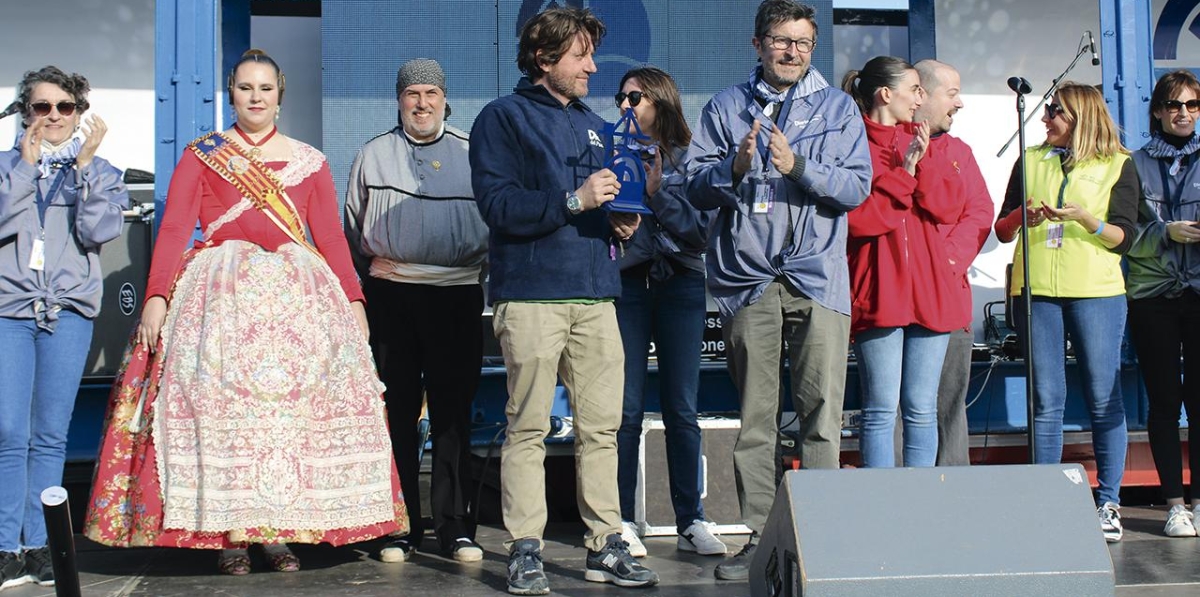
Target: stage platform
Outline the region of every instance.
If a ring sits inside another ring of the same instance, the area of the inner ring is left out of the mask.
[[[256,557],[254,573],[237,578],[215,574],[215,552],[158,548],[111,549],[77,537],[77,547],[84,597],[154,596],[297,597],[429,595],[439,597],[468,597],[505,594],[506,552],[502,545],[504,533],[497,525],[482,526],[477,537],[487,553],[482,563],[461,564],[432,553],[418,553],[407,563],[385,564],[375,558],[380,541],[336,548],[325,546],[296,546],[304,570],[291,574],[267,572],[261,558]],[[749,584],[715,581],[712,571],[720,559],[676,551],[674,537],[647,538],[649,557],[643,561],[659,573],[662,583],[651,589],[626,589],[583,581],[584,550],[581,546],[582,525],[562,522],[547,529],[546,568],[553,594],[580,597],[594,595],[651,595],[689,597],[748,597]],[[1165,508],[1130,508],[1122,509],[1127,532],[1123,542],[1109,546],[1116,572],[1118,597],[1155,597],[1194,596],[1200,593],[1200,538],[1171,539],[1161,535]],[[2,591],[3,597],[39,597],[55,595],[52,588],[27,585]],[[733,552],[744,542],[745,536],[726,536],[725,540]]]

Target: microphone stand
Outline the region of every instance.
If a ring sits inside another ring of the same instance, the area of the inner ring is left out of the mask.
[[[1022,308],[1025,316],[1022,347],[1025,367],[1026,387],[1027,439],[1029,462],[1034,465],[1037,441],[1034,426],[1034,418],[1035,374],[1031,350],[1033,329],[1032,320],[1032,299],[1030,281],[1029,242],[1028,238],[1029,224],[1026,202],[1028,195],[1026,178],[1025,131],[1025,93],[1029,90],[1026,82],[1022,79],[1014,77],[1009,83],[1016,95],[1016,105],[1018,120],[1017,132],[1013,135],[1019,138],[1020,152],[1018,172],[1021,194],[1021,230],[1020,239],[1022,255]],[[1013,86],[1013,79],[1017,79],[1018,84]],[[1057,88],[1057,79],[1051,90]],[[1024,87],[1018,83],[1025,83]]]
[[[1075,56],[1065,70],[1057,77],[1053,79],[1052,84],[1029,115],[1021,120],[1018,128],[1008,140],[1001,148],[996,155],[997,158],[1001,157],[1017,137],[1022,127],[1039,114],[1042,107],[1054,94],[1065,79],[1068,73],[1072,71],[1082,56],[1089,52],[1089,44],[1082,43]],[[1023,151],[1024,147],[1023,140],[1021,144]]]

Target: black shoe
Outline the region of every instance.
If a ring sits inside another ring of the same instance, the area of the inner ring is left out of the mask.
[[[456,561],[464,563],[475,562],[482,561],[484,553],[482,547],[477,543],[471,539],[466,537],[460,537],[455,540],[449,552],[450,557]]]
[[[749,540],[738,553],[717,566],[715,570],[715,578],[722,580],[748,580],[750,566],[756,551],[758,539],[757,534],[752,534]]]
[[[50,551],[48,547],[42,547],[28,550],[24,552],[24,570],[28,580],[42,586],[54,586],[55,580],[51,559]]]
[[[545,595],[550,593],[548,582],[543,570],[543,564],[539,539],[526,538],[515,542],[510,550],[508,568],[507,589],[510,594],[521,595]]]
[[[20,554],[13,552],[0,552],[0,590],[24,584],[30,582],[24,568],[24,563]]]
[[[391,539],[380,551],[379,556],[381,561],[387,563],[393,563],[404,562],[408,560],[417,549],[407,538]]]
[[[589,550],[586,561],[585,579],[592,582],[612,583],[622,587],[639,587],[655,585],[660,581],[657,574],[639,563],[630,553],[628,545],[619,534],[614,533],[608,536],[606,545],[599,551]]]

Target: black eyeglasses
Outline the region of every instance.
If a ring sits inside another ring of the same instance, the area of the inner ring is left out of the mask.
[[[645,96],[644,92],[640,91],[634,91],[627,93],[621,92],[616,93],[614,97],[616,104],[619,107],[627,98],[631,107],[637,106]]]
[[[1194,99],[1183,102],[1177,100],[1167,100],[1162,103],[1163,107],[1168,111],[1174,113],[1179,113],[1185,106],[1189,113],[1195,113],[1200,112],[1200,99]]]
[[[1063,114],[1064,110],[1061,105],[1055,103],[1051,103],[1044,106],[1045,114],[1046,118],[1050,120],[1055,119],[1059,115]]]
[[[767,41],[769,46],[777,50],[783,51],[786,50],[794,44],[798,52],[805,54],[809,53],[815,48],[815,41],[808,39],[792,39],[785,36],[764,35],[763,39]]]
[[[29,107],[36,116],[46,116],[50,114],[52,108],[56,108],[60,115],[68,117],[73,114],[77,106],[76,102],[62,101],[55,104],[45,101],[38,102],[29,104]]]

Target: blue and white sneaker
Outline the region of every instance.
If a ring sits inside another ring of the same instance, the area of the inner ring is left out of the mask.
[[[550,592],[547,578],[543,569],[543,563],[539,540],[534,538],[526,538],[515,542],[512,547],[509,554],[507,587],[508,593],[516,595],[546,595]]]
[[[1106,502],[1097,509],[1103,534],[1107,542],[1112,543],[1119,542],[1123,536],[1123,529],[1120,518],[1119,510],[1120,506],[1112,502]]]
[[[585,580],[593,582],[610,583],[623,587],[639,587],[655,585],[660,581],[658,575],[641,564],[631,555],[627,544],[618,533],[608,535],[606,545],[600,551],[593,551],[589,549],[586,561]]]

